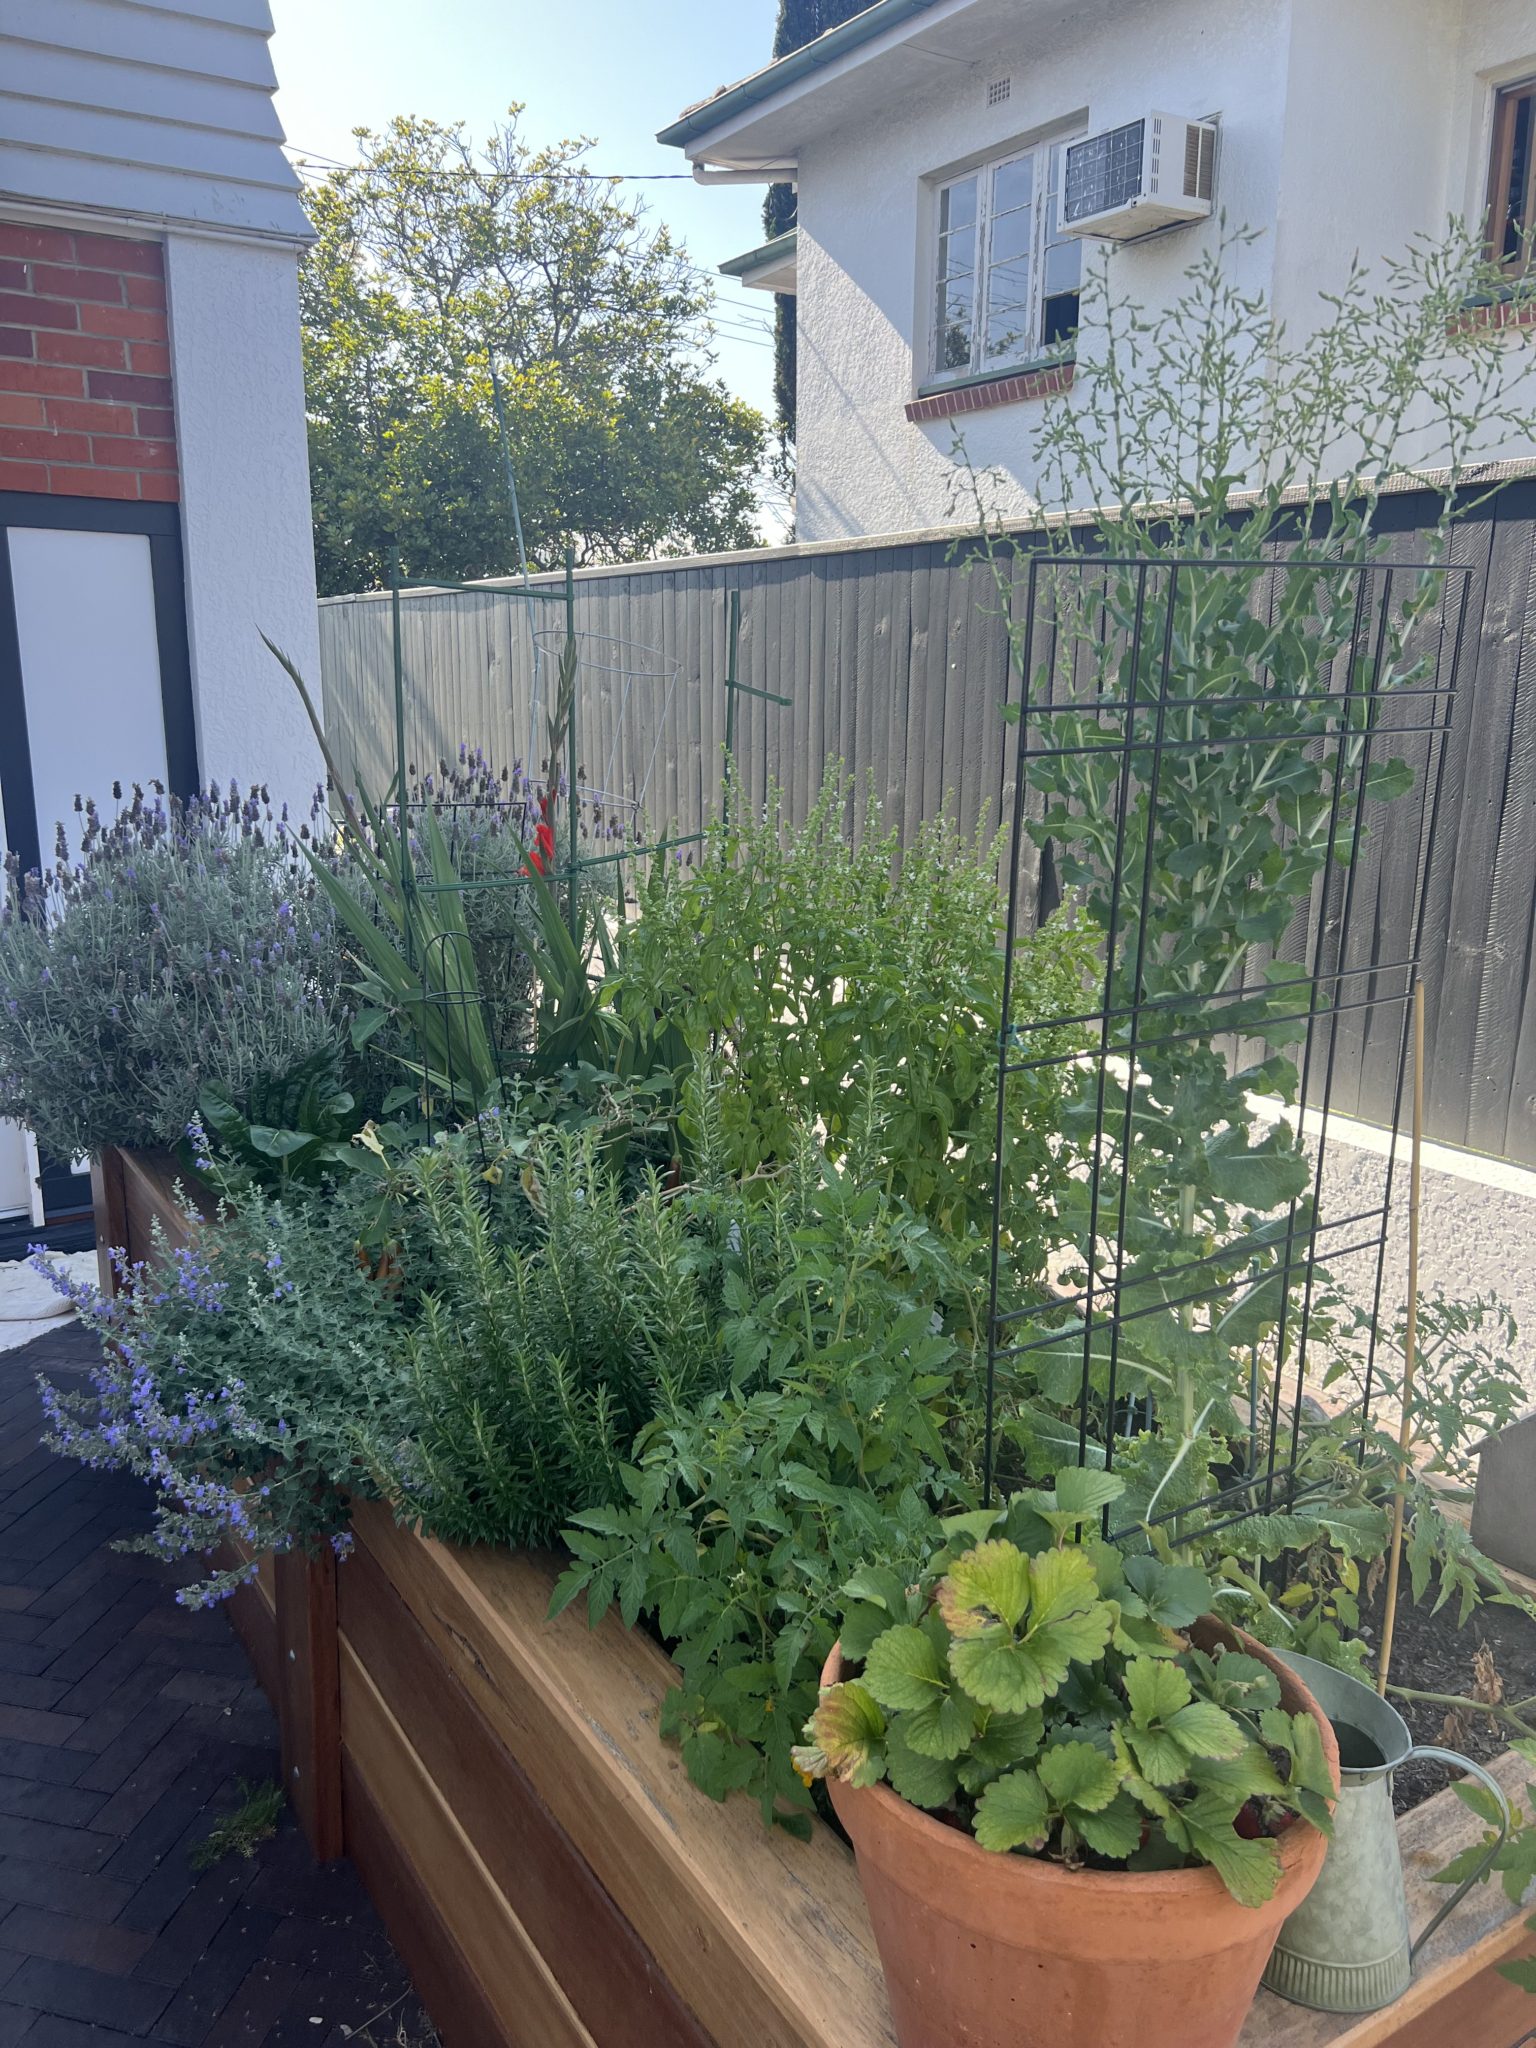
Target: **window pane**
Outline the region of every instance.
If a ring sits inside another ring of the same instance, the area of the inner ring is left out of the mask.
[[[1030,206],[1033,197],[1034,167],[1033,157],[1022,157],[998,166],[994,174],[993,193],[993,213],[997,216],[1014,209]]]
[[[958,230],[974,227],[977,213],[977,179],[973,177],[945,188],[940,194],[940,232],[945,235]]]
[[[992,211],[988,234],[984,359],[990,363],[1027,357],[1032,348],[1031,301],[1036,224],[1034,156],[1025,156],[994,167],[990,193]]]
[[[1029,299],[1030,289],[1030,267],[1026,260],[1012,265],[994,266],[989,275],[989,292],[986,349],[987,359],[994,361],[1025,356],[1031,352],[1032,342]]]
[[[979,179],[972,177],[945,188],[939,195],[939,235],[935,327],[936,335],[935,368],[940,371],[968,368],[972,358],[978,230]]]
[[[1080,326],[1080,297],[1076,290],[1045,298],[1043,304],[1041,341],[1043,346],[1052,347],[1075,336]]]
[[[1082,245],[1078,239],[1060,236],[1057,231],[1060,189],[1066,144],[1057,144],[1049,150],[1041,286],[1042,297],[1041,344],[1050,347],[1077,331],[1082,265]]]
[[[937,311],[937,369],[944,370],[967,367],[971,359],[973,323],[974,279],[967,274],[940,281]]]
[[[989,247],[989,257],[993,264],[1015,261],[1029,256],[1033,239],[1034,223],[1034,210],[1026,208],[1012,211],[994,218]]]
[[[1529,92],[1521,95],[1513,110],[1513,131],[1509,177],[1504,206],[1504,230],[1502,252],[1505,261],[1525,257],[1528,239],[1533,223],[1527,216],[1531,177],[1532,123],[1533,110],[1536,106],[1536,94]]]

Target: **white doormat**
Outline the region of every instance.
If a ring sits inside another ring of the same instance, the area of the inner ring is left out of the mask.
[[[72,1313],[71,1304],[25,1259],[0,1263],[0,1347],[8,1348],[19,1340],[18,1327],[27,1326],[28,1338],[52,1320]],[[76,1281],[94,1283],[98,1269],[95,1251],[54,1254],[55,1261]]]

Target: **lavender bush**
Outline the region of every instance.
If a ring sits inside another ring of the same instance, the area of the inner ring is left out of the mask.
[[[113,822],[105,822],[92,802],[78,799],[80,854],[72,859],[61,827],[54,863],[45,873],[22,875],[12,857],[0,920],[0,1115],[21,1119],[59,1158],[97,1151],[106,1144],[153,1148],[178,1142],[206,1083],[240,1101],[254,1080],[280,1078],[346,1033],[348,977],[332,919],[293,840],[261,790],[242,792],[233,784],[187,802],[138,788]]]

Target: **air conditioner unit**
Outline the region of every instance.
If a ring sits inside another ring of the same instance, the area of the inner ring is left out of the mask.
[[[1063,235],[1132,241],[1166,227],[1191,223],[1208,217],[1212,213],[1216,124],[1152,111],[1141,118],[1068,144],[1060,197],[1060,231]]]

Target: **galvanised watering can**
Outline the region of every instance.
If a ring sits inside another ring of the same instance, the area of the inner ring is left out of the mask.
[[[1342,1785],[1334,1816],[1334,1830],[1320,1878],[1302,1905],[1286,1920],[1263,1979],[1265,1986],[1290,2001],[1325,2012],[1364,2013],[1389,2005],[1409,1987],[1416,1953],[1490,1867],[1511,1824],[1508,1803],[1496,1781],[1472,1760],[1436,1746],[1416,1745],[1402,1716],[1368,1684],[1304,1655],[1275,1652],[1304,1681],[1332,1723],[1339,1746]],[[1495,1796],[1501,1816],[1497,1841],[1414,1940],[1409,1934],[1406,1892],[1391,1797],[1392,1772],[1413,1758],[1439,1759],[1475,1776]]]

